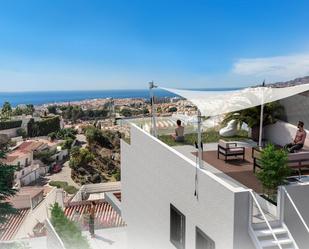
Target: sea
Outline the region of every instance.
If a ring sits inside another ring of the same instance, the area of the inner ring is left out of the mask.
[[[103,90],[81,91],[51,91],[19,92],[0,92],[0,108],[6,100],[14,107],[24,104],[32,104],[36,106],[46,104],[52,103],[67,102],[79,101],[91,99],[114,98],[114,99],[129,98],[149,98],[149,89],[137,89],[133,90]],[[173,93],[160,89],[155,89],[155,97],[174,97],[178,96]],[[229,90],[236,90],[236,88],[232,89],[228,88],[222,89],[194,89],[197,90],[222,90],[220,91]]]
[[[79,101],[91,99],[114,98],[114,99],[129,98],[149,98],[149,90],[145,89],[141,89],[137,90],[104,90],[82,91],[46,91],[38,92],[40,91],[32,92],[0,92],[0,105],[1,107],[6,100],[14,107],[24,104],[32,104],[36,106],[46,104],[52,103],[67,102]],[[170,92],[159,89],[155,90],[155,96],[160,97],[175,97],[176,95]]]

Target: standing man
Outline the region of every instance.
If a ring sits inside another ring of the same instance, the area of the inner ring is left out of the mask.
[[[91,205],[89,211],[89,231],[92,239],[93,238],[95,237],[94,227],[95,211],[95,202],[93,201],[92,200]]]
[[[304,145],[306,137],[306,131],[304,129],[304,123],[301,121],[299,121],[298,124],[298,129],[296,133],[294,141],[292,143],[285,145],[285,147],[290,153],[294,153],[296,151],[300,150]]]

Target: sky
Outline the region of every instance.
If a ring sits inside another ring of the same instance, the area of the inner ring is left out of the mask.
[[[30,91],[120,89],[139,89],[147,87],[150,80],[163,87],[188,88],[240,87],[260,84],[264,79],[268,82],[283,81],[309,75],[309,1],[271,0],[191,0],[43,0],[0,0],[0,91]]]

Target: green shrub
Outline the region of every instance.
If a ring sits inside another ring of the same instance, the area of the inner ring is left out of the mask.
[[[49,185],[59,188],[61,188],[66,192],[69,194],[75,194],[78,190],[78,189],[71,185],[68,185],[68,183],[63,181],[50,181]]]
[[[68,183],[63,181],[51,181],[50,180],[49,185],[54,186],[58,188],[62,188],[63,190],[67,185],[68,187]]]
[[[65,186],[64,189],[68,194],[75,194],[78,190],[78,189],[71,185],[67,185],[69,186]]]
[[[286,179],[290,174],[291,170],[287,163],[288,159],[287,152],[282,149],[276,149],[274,145],[270,144],[262,150],[261,154],[261,158],[260,160],[262,167],[256,174],[257,177],[261,182],[263,186],[265,194],[272,199],[276,195],[277,187],[285,183]]]
[[[60,130],[60,120],[59,116],[54,116],[56,117],[49,117],[44,119],[40,121],[36,121],[36,122],[32,119],[29,121],[28,126],[28,134],[30,137],[41,136],[46,136],[51,133],[54,132],[56,132]]]
[[[60,238],[61,238],[64,244],[67,249],[90,249],[90,247],[89,243],[87,239],[82,233],[80,229],[78,227],[74,222],[69,220],[68,218],[64,213],[64,212],[57,202],[52,206],[51,211],[51,222]]]
[[[16,132],[17,136],[22,136],[20,137],[26,138],[27,137],[27,133],[25,129],[23,128],[19,128]]]
[[[22,120],[12,120],[10,121],[4,121],[0,122],[0,130],[3,130],[16,128],[21,127],[22,123]]]

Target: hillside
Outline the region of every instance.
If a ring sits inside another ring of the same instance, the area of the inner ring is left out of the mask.
[[[87,148],[76,148],[71,151],[70,165],[72,169],[72,176],[73,180],[82,184],[103,182],[116,181],[120,180],[120,134],[116,132],[102,131],[96,128],[92,127],[85,128],[85,134],[87,138],[88,144]]]

